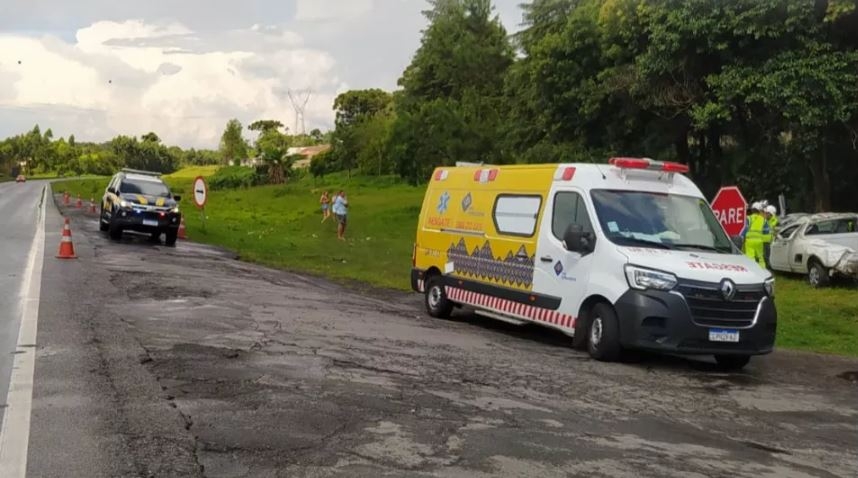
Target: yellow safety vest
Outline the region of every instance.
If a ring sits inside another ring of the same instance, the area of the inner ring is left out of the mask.
[[[765,217],[756,213],[748,217],[749,223],[749,228],[745,240],[749,242],[766,242],[771,240],[771,235]]]

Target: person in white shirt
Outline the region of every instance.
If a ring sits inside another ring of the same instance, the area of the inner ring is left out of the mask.
[[[345,241],[345,237],[344,236],[347,224],[348,202],[344,191],[340,191],[333,202],[332,210],[337,220],[338,224],[337,233],[338,239]]]

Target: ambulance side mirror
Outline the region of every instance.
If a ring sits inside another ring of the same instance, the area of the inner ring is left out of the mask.
[[[595,237],[593,233],[584,231],[582,226],[577,224],[571,224],[567,229],[564,235],[564,245],[566,249],[572,252],[577,252],[583,255],[587,255],[595,250]]]

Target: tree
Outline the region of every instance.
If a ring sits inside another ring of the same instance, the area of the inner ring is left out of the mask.
[[[242,135],[243,128],[241,123],[236,119],[231,119],[228,122],[220,140],[220,152],[222,160],[226,164],[234,163],[238,164],[247,157],[247,143]]]
[[[561,161],[595,158],[601,161],[611,154],[641,155],[689,163],[694,179],[710,197],[720,185],[738,182],[748,197],[773,199],[783,191],[797,204],[824,210],[836,206],[827,198],[842,197],[852,207],[858,206],[856,195],[845,193],[858,178],[858,168],[845,166],[856,159],[858,120],[854,86],[858,77],[854,56],[858,41],[858,15],[854,1],[834,0],[739,0],[719,3],[708,0],[659,0],[645,3],[637,0],[535,0],[525,6],[525,28],[516,38],[525,56],[512,67],[505,83],[509,107],[505,147],[521,160]]]
[[[334,108],[336,116],[335,123],[336,127],[333,134],[333,151],[330,156],[329,165],[332,163],[351,174],[352,168],[359,167],[363,170],[379,174],[392,169],[386,155],[390,126],[393,115],[393,95],[378,89],[352,90],[341,94],[335,99]]]
[[[153,132],[149,132],[141,137],[141,141],[146,142],[156,143],[156,144],[161,142],[160,138],[157,134]]]
[[[264,132],[270,130],[278,130],[284,127],[283,123],[277,120],[259,120],[252,123],[249,127],[250,130],[260,132]]]
[[[282,184],[291,171],[292,161],[287,155],[289,144],[289,138],[278,130],[284,126],[281,122],[274,120],[263,120],[254,122],[250,125],[249,129],[260,132],[256,142],[256,150],[258,157],[262,159],[268,166],[269,174],[269,182],[272,184]]]
[[[353,90],[345,92],[337,96],[334,103],[335,119],[335,125],[339,128],[352,126],[373,117],[378,114],[388,110],[393,101],[393,96],[389,93],[379,89],[371,89],[367,90]]]
[[[391,126],[389,151],[395,162],[399,173],[413,182],[424,181],[435,166],[460,161],[489,162],[504,162],[508,160],[502,148],[502,142],[505,102],[502,97],[505,77],[513,59],[513,50],[489,0],[433,0],[429,11],[425,12],[430,24],[423,34],[420,47],[399,81],[402,91],[396,98],[396,118]]]

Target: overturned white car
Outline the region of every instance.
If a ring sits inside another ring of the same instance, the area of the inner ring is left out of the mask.
[[[858,278],[858,213],[823,213],[800,217],[780,228],[771,245],[770,266],[777,271],[806,274],[811,285],[815,287],[822,287],[828,284],[832,276],[837,275],[854,278]]]

